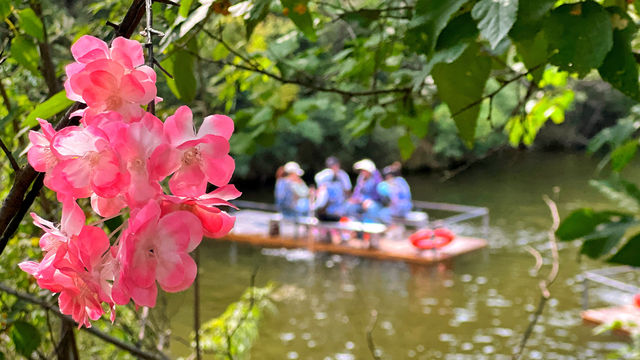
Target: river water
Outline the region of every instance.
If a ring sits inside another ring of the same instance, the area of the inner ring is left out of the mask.
[[[489,248],[434,266],[420,266],[326,254],[312,254],[302,250],[268,250],[223,242],[209,241],[201,245],[201,306],[203,319],[219,316],[228,304],[238,299],[247,286],[254,268],[258,265],[257,286],[272,281],[282,286],[287,296],[276,304],[276,311],[266,313],[259,327],[259,336],[251,351],[253,359],[371,359],[366,336],[374,310],[378,315],[372,338],[383,359],[508,359],[518,344],[540,297],[538,286],[539,276],[548,274],[551,258],[547,236],[552,219],[542,197],[545,193],[556,198],[561,216],[580,206],[606,207],[612,205],[586,182],[594,176],[597,161],[580,154],[532,153],[525,152],[501,155],[476,165],[443,183],[437,175],[408,176],[415,199],[484,206],[490,208]],[[577,262],[577,244],[560,243],[560,273],[539,323],[534,328],[523,359],[587,359],[602,358],[624,345],[624,339],[615,335],[593,335],[593,328],[582,324],[580,316],[582,286],[579,273],[603,265],[586,259]],[[192,292],[169,295],[169,311],[173,336],[186,338],[192,326]],[[596,288],[591,292],[594,305],[608,305],[607,301],[630,302],[630,296]],[[533,271],[535,260],[525,249],[526,244],[537,249],[546,260],[538,276]],[[480,221],[455,228],[458,233],[480,236]],[[174,339],[171,350],[175,355],[187,355],[187,347]],[[265,199],[264,192],[245,190],[244,199]],[[631,168],[627,176],[640,175],[640,171]]]

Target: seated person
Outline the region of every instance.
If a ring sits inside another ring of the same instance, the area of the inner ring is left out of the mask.
[[[309,189],[300,176],[305,173],[296,162],[288,162],[282,169],[282,176],[276,180],[275,198],[278,211],[282,213],[285,217],[309,216]]]
[[[377,186],[382,180],[381,176],[374,163],[369,159],[364,159],[354,163],[354,169],[360,172],[356,182],[356,186],[347,206],[347,215],[363,222],[378,222],[378,213],[381,207],[380,202],[381,198],[377,191]]]
[[[339,221],[345,214],[345,203],[346,197],[351,188],[351,183],[349,178],[345,171],[340,168],[340,164],[337,158],[333,157],[329,157],[326,161],[327,168],[319,172],[315,177],[317,188],[316,196],[314,204],[314,209],[319,220],[324,221]]]
[[[391,224],[393,217],[402,218],[406,216],[411,211],[412,207],[411,192],[408,184],[405,179],[401,176],[401,165],[398,161],[393,163],[383,169],[384,181],[377,185],[377,190],[382,198],[382,202],[385,206],[379,211],[379,217],[380,221],[386,224]]]

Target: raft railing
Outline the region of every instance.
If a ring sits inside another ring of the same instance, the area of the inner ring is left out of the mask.
[[[431,210],[447,212],[453,212],[458,214],[440,219],[433,220],[429,220],[430,226],[449,226],[460,222],[478,218],[482,219],[483,234],[487,235],[489,228],[489,210],[485,207],[481,207],[437,202],[417,201],[413,201],[414,210],[426,211]],[[273,204],[260,202],[241,200],[231,201],[236,206],[241,209],[249,209],[266,211],[271,212],[277,212],[277,207]]]
[[[592,282],[603,285],[625,292],[633,294],[640,293],[640,287],[615,279],[612,276],[628,272],[633,272],[640,271],[640,268],[628,266],[617,266],[612,267],[586,271],[581,274],[583,286],[582,305],[583,310],[587,310],[589,306],[589,283]]]

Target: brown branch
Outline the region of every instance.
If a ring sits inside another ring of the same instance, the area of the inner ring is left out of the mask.
[[[43,25],[43,42],[38,41],[38,45],[42,62],[41,71],[49,92],[49,96],[53,95],[61,89],[61,85],[56,76],[55,69],[51,54],[51,47],[49,43],[47,29],[45,20],[42,14],[42,8],[39,0],[30,0],[30,6]]]
[[[11,152],[4,143],[0,137],[0,147],[7,157],[8,158],[12,168],[16,173],[20,171],[20,167],[16,160]]]
[[[543,199],[549,208],[552,219],[552,225],[548,233],[549,243],[552,255],[552,268],[546,278],[540,281],[539,285],[541,293],[537,308],[522,337],[518,347],[512,357],[513,360],[520,359],[535,326],[541,316],[547,302],[550,298],[549,287],[556,281],[559,271],[559,257],[557,243],[555,233],[558,228],[560,222],[557,207],[554,201],[545,195]],[[541,261],[536,256],[536,261],[537,265]],[[535,251],[531,253],[535,255]]]
[[[99,330],[93,327],[90,328],[82,327],[81,330],[85,331],[101,339],[106,342],[110,343],[123,350],[143,359],[156,360],[162,360],[167,359],[167,356],[163,354],[153,354],[140,349],[129,343],[123,341]],[[0,283],[0,290],[8,294],[12,295],[50,311],[62,320],[74,323],[73,319],[67,315],[61,313],[55,304],[51,304],[36,297],[30,294],[16,290],[6,284]]]
[[[201,57],[198,53],[189,50],[184,46],[181,47],[189,53],[203,61],[233,66],[242,69],[259,73],[267,76],[285,84],[293,84],[302,86],[316,91],[337,93],[343,96],[351,97],[358,96],[372,96],[391,93],[411,93],[412,87],[394,88],[356,91],[350,91],[341,89],[334,87],[328,87],[315,84],[313,81],[304,81],[297,79],[288,79],[264,69],[258,64],[254,62],[246,56],[242,54],[225,42],[221,36],[216,35],[203,28],[203,32],[213,39],[219,42],[231,53],[238,57],[243,61],[249,65],[249,66],[222,61],[217,61]]]

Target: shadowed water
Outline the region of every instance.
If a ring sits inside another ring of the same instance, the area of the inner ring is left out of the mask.
[[[326,254],[312,254],[303,250],[262,249],[241,245],[210,241],[201,246],[202,318],[206,319],[220,315],[229,303],[236,300],[248,285],[255,266],[259,266],[257,285],[273,281],[282,286],[278,293],[284,299],[276,304],[277,312],[267,313],[259,328],[259,337],[252,350],[253,359],[334,359],[338,360],[372,358],[367,347],[366,332],[371,323],[371,311],[377,311],[378,319],[372,334],[375,345],[384,359],[509,359],[539,301],[538,279],[533,271],[534,259],[524,248],[528,245],[540,251],[546,262],[540,273],[545,276],[549,269],[550,252],[547,240],[547,231],[551,223],[548,209],[542,199],[543,193],[557,198],[561,216],[580,206],[604,207],[612,205],[586,182],[594,175],[596,161],[580,155],[523,153],[499,156],[475,166],[444,183],[435,175],[408,176],[415,199],[449,202],[489,207],[491,217],[488,249],[460,257],[452,261],[428,267]],[[593,335],[591,327],[583,325],[579,316],[582,287],[578,276],[582,271],[602,265],[591,261],[577,262],[577,245],[560,243],[560,275],[551,289],[552,298],[547,304],[539,324],[535,326],[524,357],[528,359],[582,359],[601,358],[623,345],[623,338],[611,335]],[[168,314],[171,318],[173,335],[172,348],[174,355],[186,355],[188,350],[176,337],[187,338],[192,326],[192,291],[169,296]],[[605,299],[629,303],[630,296],[617,294],[614,298],[608,290],[594,288],[592,301],[596,305],[606,305]],[[479,236],[481,224],[472,222],[453,229],[460,233]],[[245,190],[245,199],[269,199],[269,194]],[[631,168],[627,175],[631,179],[640,173]],[[554,186],[561,190],[554,196]]]

